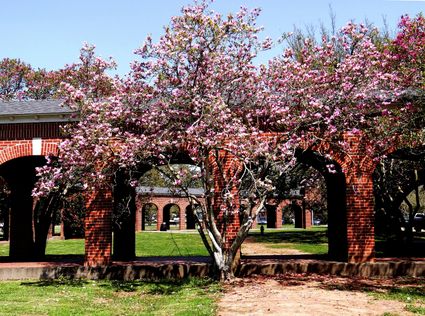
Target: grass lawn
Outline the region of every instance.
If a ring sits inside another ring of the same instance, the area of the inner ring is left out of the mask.
[[[136,234],[136,256],[208,256],[208,252],[206,250],[198,233],[196,232],[175,233],[167,232],[141,232]],[[84,239],[73,239],[65,240],[53,239],[48,241],[47,245],[46,254],[51,255],[84,255]],[[9,251],[9,247],[8,243],[2,243],[0,246],[0,256],[8,256]]]
[[[130,282],[114,281],[68,280],[44,281],[0,281],[0,305],[1,315],[216,315],[216,302],[220,294],[221,288],[219,284],[210,280],[196,279],[181,281],[162,281],[152,282],[134,281]]]
[[[264,236],[261,236],[259,229],[254,230],[249,233],[250,239],[252,242],[264,244],[269,248],[282,248],[295,249],[305,253],[314,254],[326,254],[328,250],[327,227],[323,226],[314,226],[308,229],[293,228],[293,225],[286,225],[281,229],[265,229]]]
[[[168,232],[142,232],[136,233],[136,256],[209,256],[198,233],[195,231],[180,232],[176,231]],[[265,235],[261,237],[259,229],[252,230],[249,235],[251,241],[264,244],[266,247],[275,248],[285,248],[296,249],[305,253],[318,254],[323,254],[327,253],[327,239],[326,232],[327,228],[322,226],[316,226],[307,230],[303,229],[296,229],[291,226],[286,226],[281,229],[265,229]],[[84,239],[72,239],[66,240],[52,239],[47,242],[46,254],[51,255],[84,255]],[[9,248],[8,243],[0,243],[0,256],[8,256]]]

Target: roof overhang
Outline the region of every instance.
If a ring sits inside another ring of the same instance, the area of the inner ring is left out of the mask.
[[[0,124],[9,124],[30,123],[38,123],[61,122],[66,122],[79,121],[74,112],[65,113],[61,113],[51,113],[45,114],[47,113],[33,114],[14,114],[0,115]]]

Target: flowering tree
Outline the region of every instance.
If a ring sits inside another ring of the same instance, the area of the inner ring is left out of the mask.
[[[337,36],[323,39],[319,46],[312,46],[307,38],[300,55],[294,56],[292,50],[287,50],[281,58],[274,59],[265,73],[266,83],[271,93],[264,111],[264,117],[273,117],[271,124],[277,129],[285,129],[285,125],[281,128],[279,124],[286,121],[289,115],[293,128],[302,127],[296,134],[304,143],[308,138],[311,144],[326,141],[337,151],[344,151],[346,147],[343,140],[343,133],[362,134],[368,139],[366,149],[372,157],[378,157],[389,150],[398,140],[400,132],[408,121],[413,109],[412,104],[399,102],[410,87],[403,76],[393,65],[394,55],[384,46],[375,44],[374,38],[378,30],[368,30],[365,26],[349,23]]]
[[[22,94],[27,99],[62,98],[71,107],[83,117],[87,114],[83,105],[80,101],[82,97],[92,100],[99,100],[111,94],[114,80],[106,73],[109,69],[113,69],[116,65],[112,60],[106,61],[95,55],[95,47],[87,44],[80,50],[80,61],[71,65],[67,65],[61,70],[48,72],[41,70],[29,72],[26,77],[25,89]],[[40,256],[44,255],[48,231],[52,221],[59,208],[70,209],[67,205],[71,204],[75,214],[61,214],[63,218],[67,219],[81,214],[83,199],[79,196],[81,192],[80,182],[78,176],[83,173],[76,167],[71,178],[62,173],[62,160],[55,157],[48,157],[47,165],[38,169],[39,174],[45,182],[40,181],[35,192],[34,196],[38,198],[34,213],[35,217],[35,236],[36,254]],[[76,128],[74,123],[63,127],[63,133],[71,139]],[[64,141],[61,146],[67,146],[68,142]],[[66,198],[68,203],[63,203]],[[74,224],[79,221],[74,220]]]
[[[260,41],[258,37],[261,29],[254,24],[260,10],[249,11],[243,8],[236,14],[225,17],[210,10],[206,0],[182,9],[182,15],[173,18],[156,44],[149,36],[144,45],[135,52],[142,58],[132,64],[132,70],[127,78],[107,81],[109,94],[97,95],[98,76],[86,87],[66,85],[70,104],[81,111],[80,121],[68,131],[73,136],[62,143],[59,169],[47,167],[41,172],[51,177],[39,185],[38,194],[49,192],[62,179],[79,184],[82,189],[100,189],[120,170],[130,173],[139,169],[141,164],[155,168],[161,165],[170,166],[164,174],[172,180],[174,185],[187,194],[198,221],[200,234],[213,259],[220,278],[227,279],[233,276],[232,265],[236,262],[238,252],[257,214],[274,188],[274,181],[294,162],[294,151],[301,144],[329,143],[336,150],[345,151],[344,133],[363,134],[369,139],[366,148],[372,156],[385,151],[397,140],[395,130],[407,121],[408,107],[396,103],[408,86],[399,71],[392,66],[392,52],[375,45],[370,32],[363,26],[350,23],[335,37],[327,38],[317,47],[307,38],[304,47],[296,57],[290,49],[259,70],[252,62],[261,50],[270,48],[271,40]],[[201,180],[204,191],[204,200],[191,196],[188,187],[190,176]],[[182,169],[170,167],[177,157],[185,157],[184,162],[196,165],[199,172],[191,176]],[[103,61],[96,60],[102,65],[108,65]]]

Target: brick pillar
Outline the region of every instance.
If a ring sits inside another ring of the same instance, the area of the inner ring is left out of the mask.
[[[135,231],[138,232],[142,231],[142,217],[143,205],[142,200],[140,196],[136,195],[136,204],[135,223]]]
[[[347,183],[347,230],[348,252],[348,262],[357,262],[374,261],[374,249],[375,245],[374,232],[374,206],[373,187],[372,172],[367,173],[363,173],[357,176],[351,177]]]
[[[304,209],[304,214],[305,228],[310,228],[312,225],[312,214],[311,210],[307,209]]]
[[[230,193],[232,194],[233,198],[232,204],[232,209],[228,209],[223,198],[223,190],[226,185],[226,181],[223,177],[229,179],[233,177],[236,171],[238,173],[238,163],[230,153],[224,151],[220,151],[218,159],[219,159],[222,165],[222,172],[219,171],[219,168],[215,168],[213,173],[214,187],[214,207],[216,219],[219,229],[221,232],[222,236],[225,236],[225,248],[229,249],[235,239],[240,227],[239,206],[240,206],[238,192],[236,187],[232,188]]]
[[[185,230],[186,228],[186,205],[182,203],[180,203],[178,204],[179,208],[179,219],[180,217],[179,226],[179,230]]]
[[[85,220],[85,266],[103,266],[111,263],[112,231],[112,193],[110,189],[103,187],[87,196],[87,208]]]
[[[275,226],[276,228],[280,228],[282,227],[282,223],[283,211],[282,213],[283,205],[281,201],[277,206],[276,209],[276,221]]]
[[[367,140],[361,135],[353,135],[347,134],[344,139],[349,146],[346,162],[346,192],[347,214],[347,236],[348,258],[348,262],[359,262],[374,261],[374,249],[375,245],[374,232],[374,207],[373,184],[372,174],[374,170],[375,165],[366,151]]]
[[[158,205],[157,214],[157,231],[160,231],[161,224],[163,223],[163,211],[164,205],[160,204]]]

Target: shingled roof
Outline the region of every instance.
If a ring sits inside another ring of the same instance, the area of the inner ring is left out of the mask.
[[[145,195],[166,196],[185,196],[185,195],[182,191],[177,189],[175,190],[165,187],[155,187],[143,186],[139,186],[135,189],[137,194]],[[204,190],[201,188],[188,188],[189,194],[197,196],[201,196],[204,194]]]
[[[67,114],[75,112],[68,107],[63,104],[63,100],[26,100],[24,101],[0,101],[0,115],[8,115],[6,116],[15,115],[32,115],[55,114]]]

